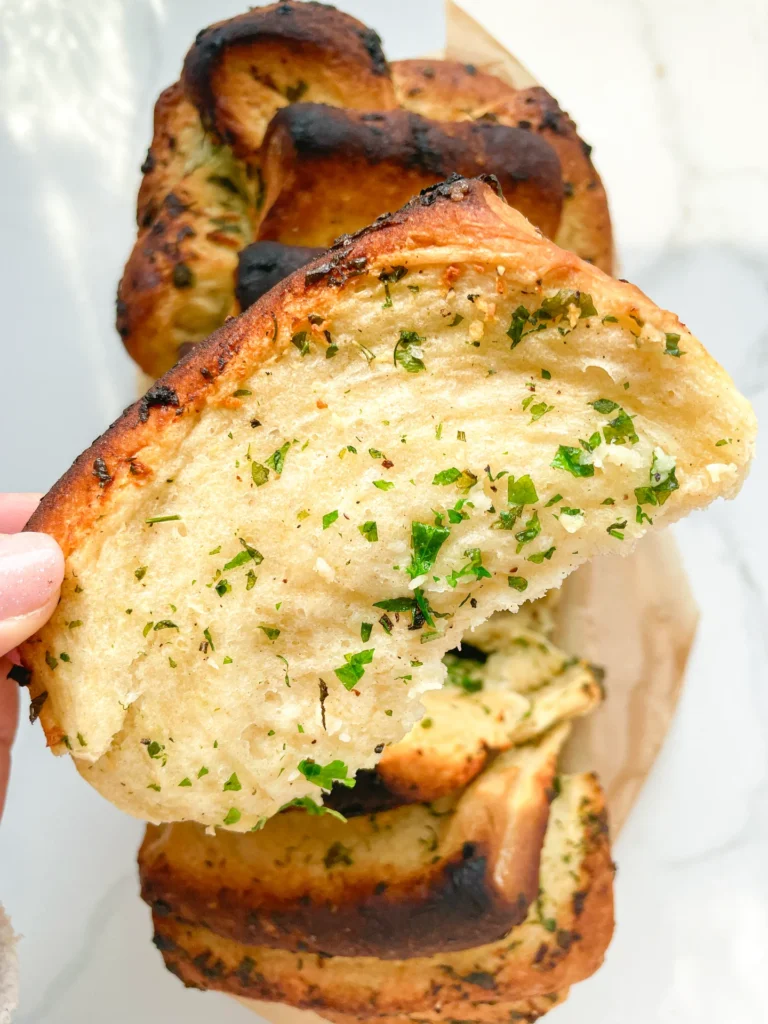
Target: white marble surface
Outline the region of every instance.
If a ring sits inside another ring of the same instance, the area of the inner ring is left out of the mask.
[[[0,5],[0,209],[5,387],[0,412],[0,488],[43,490],[132,397],[133,375],[112,328],[114,286],[133,237],[133,205],[155,94],[175,77],[184,51],[199,26],[241,10],[244,0],[1,0]],[[681,315],[749,394],[763,420],[768,414],[768,7],[761,0],[569,0],[466,0],[465,5],[523,60],[577,118],[609,189],[624,274]],[[616,849],[618,928],[603,969],[548,1018],[554,1024],[760,1024],[768,1019],[768,615],[768,532],[764,527],[768,486],[761,457],[738,501],[698,515],[676,529],[703,616],[680,709],[659,762]],[[21,724],[8,806],[0,831],[0,892],[22,937],[22,1024],[131,1024],[148,1019],[183,1024],[245,1022],[254,1018],[220,995],[188,992],[164,970],[151,944],[148,912],[138,899],[134,855],[142,827],[107,805],[64,764],[44,753],[41,732]],[[340,3],[379,29],[392,58],[419,54],[442,44],[441,0]]]

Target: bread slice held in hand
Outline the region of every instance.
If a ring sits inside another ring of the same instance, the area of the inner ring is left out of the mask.
[[[293,274],[174,368],[92,446],[43,500],[29,527],[55,535],[68,560],[61,602],[50,623],[22,648],[36,708],[55,753],[71,752],[84,776],[119,807],[155,822],[186,819],[247,831],[286,803],[374,765],[384,746],[401,738],[421,715],[420,694],[442,685],[442,655],[494,612],[542,595],[588,558],[606,551],[627,552],[643,534],[739,489],[753,451],[755,427],[751,408],[721,368],[673,314],[546,240],[480,180],[453,179],[432,189]]]

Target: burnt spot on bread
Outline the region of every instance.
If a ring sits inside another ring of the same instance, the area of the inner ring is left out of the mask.
[[[263,80],[258,68],[258,46],[262,43],[273,46],[283,44],[295,53],[310,52],[326,57],[336,54],[348,62],[367,67],[377,77],[389,77],[389,68],[377,34],[355,19],[331,6],[312,1],[304,2],[290,1],[255,9],[200,31],[185,58],[182,77],[188,95],[199,111],[204,127],[218,135],[224,143],[232,144],[235,140],[232,132],[223,127],[218,118],[218,105],[214,79],[229,49],[235,49],[241,53],[253,47],[254,77]],[[299,98],[306,89],[301,89],[294,97]]]
[[[140,167],[141,174],[147,174],[154,170],[156,163],[154,155],[150,147],[147,152],[146,156]]]
[[[48,698],[48,690],[42,692],[30,701],[29,714],[29,720],[31,724],[34,724],[37,720],[45,703]]]
[[[155,931],[152,941],[158,950],[162,952],[174,952],[179,948],[173,939],[159,932]]]
[[[6,678],[17,683],[21,687],[26,687],[30,685],[31,679],[31,671],[23,666],[15,663],[11,665]]]
[[[366,28],[358,31],[358,34],[365,49],[370,59],[371,69],[375,75],[388,76],[390,72],[388,63],[384,54],[380,36],[372,29]]]
[[[270,290],[280,281],[321,254],[324,250],[317,248],[287,245],[279,242],[260,241],[246,247],[239,253],[235,284],[235,295],[241,309],[246,309]]]
[[[140,401],[138,405],[138,415],[140,422],[145,423],[149,417],[149,412],[152,407],[179,407],[180,404],[177,392],[170,386],[158,383],[152,386],[146,393]]]
[[[323,793],[323,804],[348,818],[377,813],[402,805],[403,801],[388,788],[375,769],[359,769],[355,777],[355,786],[350,788],[334,782],[331,792]]]
[[[187,205],[173,192],[169,192],[166,196],[163,202],[165,208],[171,218],[177,217],[187,209]]]
[[[195,282],[194,274],[190,267],[182,261],[174,265],[172,273],[172,282],[174,286],[179,289],[189,288],[193,286]]]
[[[98,481],[100,487],[102,488],[111,483],[113,478],[109,472],[106,462],[102,457],[97,457],[94,461],[92,474]]]

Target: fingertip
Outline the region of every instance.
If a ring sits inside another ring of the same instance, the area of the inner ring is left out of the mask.
[[[64,575],[64,556],[56,541],[46,534],[32,532],[0,536],[0,621],[28,615],[49,604],[52,597],[57,597]]]

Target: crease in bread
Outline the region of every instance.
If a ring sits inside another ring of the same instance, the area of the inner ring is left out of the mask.
[[[531,904],[525,921],[500,940],[474,948],[400,960],[322,955],[242,944],[204,927],[196,917],[188,921],[161,906],[153,911],[156,944],[169,968],[188,985],[221,990],[240,997],[282,1003],[314,1011],[331,1020],[337,1014],[389,1023],[403,1016],[430,1022],[465,1020],[494,1022],[504,1020],[510,1004],[530,1000],[530,1010],[551,1008],[571,985],[593,973],[601,963],[613,929],[612,877],[613,873],[602,792],[592,775],[561,776],[559,791],[552,804],[542,850],[538,899]]]
[[[468,65],[447,61],[405,61],[387,65],[377,35],[352,17],[321,4],[289,1],[255,9],[202,31],[187,54],[181,80],[165,91],[156,103],[153,140],[144,165],[138,205],[139,234],[118,290],[117,328],[129,352],[147,374],[157,378],[236,309],[235,284],[241,309],[247,296],[237,272],[237,256],[249,243],[269,239],[327,247],[339,233],[358,229],[450,173],[497,173],[506,197],[555,241],[605,270],[611,270],[611,228],[605,192],[573,123],[543,89],[518,90]],[[295,268],[300,257],[284,256]]]
[[[65,549],[66,573],[59,607],[50,622],[21,649],[48,742],[57,754],[69,750],[82,774],[119,807],[151,821],[187,819],[247,831],[292,799],[319,795],[334,777],[373,767],[383,746],[400,740],[421,715],[420,696],[443,682],[442,656],[498,610],[510,610],[552,588],[582,562],[602,552],[628,552],[642,535],[739,489],[753,452],[755,428],[751,408],[721,368],[673,314],[546,240],[482,181],[453,178],[300,269],[189,355],[91,447],[43,500],[29,527],[51,533]]]
[[[548,817],[559,753],[570,727],[563,723],[535,741],[504,752],[469,786],[436,802],[407,805],[345,821],[327,814],[316,817],[294,809],[272,818],[258,836],[229,834],[212,837],[195,824],[149,828],[139,856],[144,901],[188,920],[203,920],[212,931],[243,943],[342,956],[365,956],[398,959],[476,946],[501,937],[525,918],[529,905],[538,898],[540,852]]]

